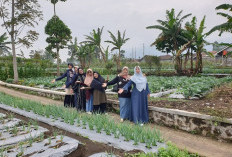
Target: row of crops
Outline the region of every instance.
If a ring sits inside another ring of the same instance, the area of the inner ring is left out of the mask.
[[[217,78],[213,77],[184,77],[176,77],[178,76],[170,77],[163,77],[149,76],[147,77],[149,86],[151,93],[156,93],[161,91],[165,91],[171,89],[178,89],[177,93],[183,94],[186,98],[193,97],[201,97],[203,96],[211,90],[216,87],[218,87],[223,84],[226,83],[232,82],[232,77]],[[53,84],[52,85],[51,80],[55,78],[53,77],[40,77],[36,78],[29,78],[21,80],[20,79],[20,84],[28,86],[48,88],[52,89],[53,88],[58,88],[63,86],[64,84],[65,79],[61,80],[63,81],[58,81]],[[115,76],[110,74],[109,79],[109,80],[113,79]],[[106,78],[108,77],[106,76],[102,76]]]
[[[21,109],[30,112],[34,112],[35,114],[43,116],[47,118],[51,118],[55,120],[60,120],[68,124],[80,127],[83,129],[92,130],[96,131],[96,133],[100,134],[104,132],[107,136],[112,136],[117,139],[122,138],[126,141],[133,141],[135,146],[141,143],[146,144],[146,148],[151,148],[155,146],[159,143],[163,143],[164,141],[161,135],[160,131],[155,128],[151,129],[150,127],[142,127],[139,125],[135,125],[128,123],[116,123],[114,119],[107,115],[103,115],[97,114],[90,115],[85,113],[79,112],[75,110],[66,108],[61,106],[51,105],[42,105],[41,103],[25,100],[18,98],[16,98],[0,93],[0,103],[12,106],[12,107]]]
[[[0,104],[8,105],[15,108],[33,112],[38,115],[53,119],[53,121],[59,121],[64,122],[70,125],[79,127],[85,130],[91,130],[96,132],[96,134],[104,134],[107,136],[112,136],[116,139],[120,138],[124,139],[123,141],[133,142],[134,145],[139,145],[144,146],[149,149],[164,142],[164,140],[161,136],[159,130],[146,126],[135,125],[127,123],[118,123],[111,117],[107,115],[89,115],[85,113],[78,112],[75,110],[57,106],[55,105],[43,105],[40,103],[10,96],[2,93],[0,93]],[[129,154],[125,154],[125,156],[132,157],[132,156],[157,157],[175,156],[190,157],[198,157],[198,154],[190,154],[185,150],[181,150],[171,143],[167,141],[166,147],[160,147],[157,153],[149,153],[147,154],[143,153]],[[43,133],[35,139],[30,138],[24,140],[25,142],[20,143],[18,149],[18,154],[27,155],[24,154],[26,149],[29,149],[34,146],[34,143],[39,143],[43,142],[45,138]],[[57,140],[62,143],[65,139],[64,135],[58,136],[58,132],[55,131],[51,136],[45,137],[49,139],[47,139],[43,146],[47,146],[50,149],[54,148],[58,149],[53,146],[54,140],[57,145]],[[25,124],[22,123],[22,131],[26,130],[29,134],[28,128],[35,128],[37,131],[40,127],[36,121],[29,121],[29,123]],[[5,128],[12,132],[12,136],[20,134],[18,127],[12,127],[11,129]],[[9,150],[4,148],[5,149],[0,149],[0,153],[7,153],[11,152],[10,148]],[[12,119],[14,118],[11,113],[8,119]],[[1,119],[2,120],[6,121],[7,120]],[[52,145],[52,147],[49,146]]]

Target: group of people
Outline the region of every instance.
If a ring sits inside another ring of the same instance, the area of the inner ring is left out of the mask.
[[[117,84],[119,102],[120,106],[120,113],[121,123],[125,120],[129,120],[140,124],[147,123],[149,118],[148,115],[148,98],[150,94],[146,76],[144,76],[140,67],[136,66],[134,69],[134,75],[130,77],[128,67],[123,67],[122,71],[111,81],[105,80],[99,73],[94,71],[91,69],[87,69],[86,74],[83,68],[76,66],[74,67],[72,63],[68,63],[68,70],[61,76],[51,81],[53,83],[60,80],[66,77],[65,87],[66,93],[64,101],[64,107],[76,107],[78,110],[85,111],[90,114],[93,113],[105,113],[106,109],[107,100],[105,91],[108,86]]]

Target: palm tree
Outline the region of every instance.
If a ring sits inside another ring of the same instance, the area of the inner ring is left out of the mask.
[[[9,52],[10,48],[10,47],[7,46],[7,44],[11,44],[11,42],[6,42],[4,41],[8,39],[6,35],[6,33],[4,33],[4,34],[0,36],[0,56],[5,54],[6,53],[11,53]]]
[[[211,29],[207,34],[208,35],[210,35],[212,33],[216,31],[217,31],[221,32],[219,34],[220,37],[222,33],[227,32],[232,33],[232,16],[228,14],[222,12],[218,12],[217,15],[221,15],[223,17],[227,18],[227,21],[226,22],[216,26]],[[231,14],[232,12],[232,5],[230,4],[223,4],[221,5],[220,5],[215,8],[216,10],[220,10],[221,9],[226,11],[226,10],[230,11]]]
[[[111,51],[116,50],[118,50],[118,54],[117,65],[117,69],[119,72],[120,68],[121,52],[121,47],[131,38],[127,38],[126,39],[125,34],[126,31],[123,32],[123,35],[120,34],[122,33],[118,30],[116,37],[112,32],[108,31],[112,40],[111,42],[110,40],[104,41],[111,44],[114,46],[111,50]]]
[[[104,27],[100,28],[96,29],[98,30],[93,29],[93,31],[89,34],[91,35],[85,35],[86,39],[86,41],[81,42],[84,43],[85,43],[91,46],[96,46],[98,49],[102,57],[102,58],[104,61],[105,62],[107,61],[105,55],[103,47],[101,45],[101,40],[103,29]]]
[[[146,27],[148,29],[157,29],[162,31],[159,35],[157,39],[150,45],[152,46],[156,46],[158,50],[159,50],[166,53],[172,53],[176,60],[176,64],[175,67],[177,71],[177,73],[181,73],[182,69],[181,58],[182,57],[180,56],[183,51],[179,51],[179,50],[184,48],[182,46],[188,42],[188,41],[184,36],[182,26],[183,19],[184,20],[192,14],[188,14],[181,17],[183,11],[180,11],[176,16],[175,14],[175,10],[173,9],[170,11],[166,10],[166,20],[158,20],[156,21],[160,24]],[[189,45],[188,43],[187,47]]]

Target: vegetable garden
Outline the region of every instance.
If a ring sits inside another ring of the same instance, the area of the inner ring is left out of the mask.
[[[75,111],[75,110],[53,105],[43,105],[37,102],[30,101],[10,96],[0,93],[0,105],[2,109],[16,113],[49,124],[55,124],[52,126],[62,126],[70,129],[69,131],[74,128],[79,131],[75,132],[78,136],[83,136],[88,139],[92,140],[93,137],[97,141],[107,141],[113,139],[111,145],[128,151],[129,152],[124,154],[124,156],[133,156],[133,154],[139,156],[152,156],[157,157],[161,154],[174,154],[186,156],[199,156],[196,154],[190,154],[186,151],[181,151],[176,147],[169,143],[166,144],[159,130],[148,127],[142,127],[139,125],[135,125],[128,123],[118,123],[108,115],[89,115],[85,113]],[[17,136],[15,137],[20,139],[19,144],[13,143],[9,146],[4,145],[6,139],[4,138],[0,139],[1,147],[1,153],[4,157],[13,154],[19,156],[37,156],[42,155],[47,156],[52,151],[56,151],[52,153],[62,152],[62,147],[67,148],[67,144],[75,148],[66,152],[67,156],[67,152],[78,151],[78,144],[81,145],[79,141],[66,136],[55,131],[51,134],[46,133],[48,130],[40,126],[38,122],[33,120],[27,120],[30,122],[23,122],[17,119],[11,114],[6,118],[4,118],[2,113],[0,128],[1,135],[10,132],[11,136]],[[21,140],[18,136],[31,132],[30,129],[35,130],[36,134],[31,135]],[[139,153],[128,153],[134,149],[142,150],[149,154]],[[14,121],[18,122],[14,124],[6,126],[9,122]],[[112,153],[118,153],[116,150]],[[84,135],[81,131],[86,133]],[[104,138],[100,138],[102,135]],[[37,146],[41,146],[38,149]]]
[[[177,76],[171,77],[149,76],[147,77],[149,86],[151,93],[156,93],[162,91],[166,91],[170,89],[177,89],[177,93],[183,94],[186,98],[197,97],[201,97],[208,93],[214,88],[226,83],[232,82],[232,77],[217,78],[213,77],[184,77],[186,76],[178,77]],[[39,77],[35,78],[28,78],[20,80],[19,83],[20,84],[28,86],[57,90],[57,89],[61,89],[64,84],[64,81],[58,81],[53,84],[52,85],[51,80],[55,78],[53,77]],[[109,80],[113,79],[116,76],[112,75],[109,75]],[[104,76],[105,79],[108,76]]]

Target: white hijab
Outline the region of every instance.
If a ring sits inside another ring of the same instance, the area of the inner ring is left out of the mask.
[[[140,93],[143,89],[146,90],[147,78],[144,76],[143,75],[141,68],[138,66],[137,65],[134,69],[134,74],[131,78],[132,81],[136,84],[136,88],[137,88]],[[140,70],[140,73],[137,73],[136,70],[137,66]]]

